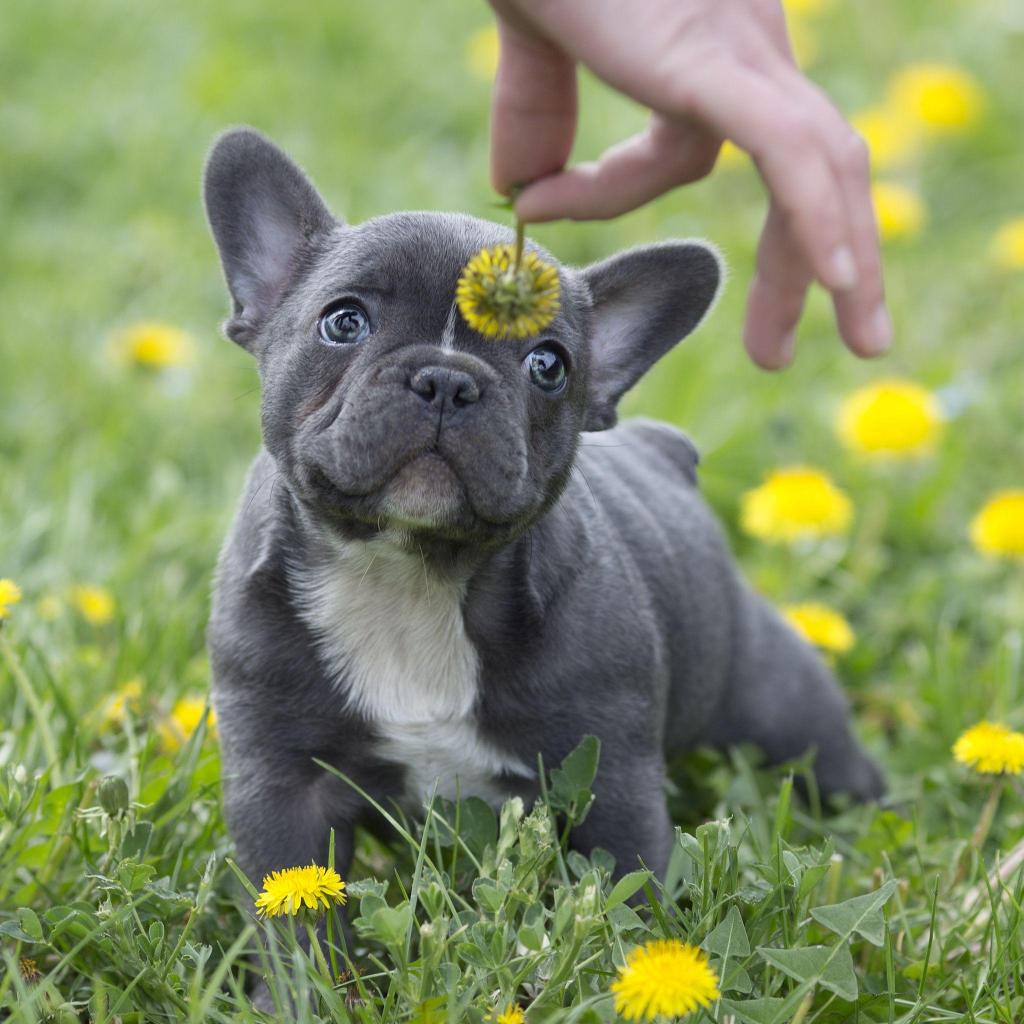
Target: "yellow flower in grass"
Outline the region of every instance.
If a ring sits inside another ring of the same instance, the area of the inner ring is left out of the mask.
[[[795,466],[770,471],[762,485],[744,494],[741,503],[741,526],[748,534],[764,540],[789,542],[844,534],[852,521],[852,503],[845,493],[837,487],[825,473],[811,467]]]
[[[130,712],[133,716],[138,714],[141,708],[141,702],[143,689],[141,677],[134,677],[121,685],[107,701],[102,710],[102,720],[105,727],[119,726],[124,722]]]
[[[616,1012],[629,1021],[652,1020],[658,1017],[679,1017],[700,1008],[709,1008],[719,997],[718,978],[701,949],[677,940],[654,940],[631,951],[627,956],[625,966],[619,969],[618,978],[611,984]]]
[[[890,105],[883,104],[866,108],[854,114],[850,119],[852,127],[861,135],[869,149],[872,168],[876,170],[887,170],[907,164],[919,153],[921,146],[921,130],[905,114]]]
[[[517,268],[514,245],[506,244],[483,250],[471,259],[464,269],[456,287],[456,301],[461,315],[469,326],[486,337],[522,339],[538,333],[552,321],[559,309],[560,285],[557,270],[533,252],[523,251]]]
[[[0,578],[0,621],[9,617],[11,608],[20,602],[22,598],[22,591],[13,580],[6,578]]]
[[[178,750],[187,742],[202,722],[207,702],[202,698],[193,696],[178,699],[167,718],[158,725],[158,734],[165,749],[171,752]],[[216,735],[216,717],[211,707],[207,714],[206,721],[207,729],[210,735]]]
[[[129,326],[116,333],[112,340],[115,353],[118,357],[135,365],[149,369],[158,370],[181,366],[190,362],[194,353],[194,342],[188,333],[172,325],[154,321],[144,321]]]
[[[917,456],[932,450],[943,429],[942,413],[936,398],[929,390],[912,381],[893,378],[878,381],[855,391],[841,404],[836,423],[837,433],[845,446],[862,455],[883,458],[903,458]]]
[[[490,1019],[495,1024],[525,1024],[525,1014],[521,1007],[515,1003],[508,1003],[503,1012],[491,1015]]]
[[[1020,774],[1024,769],[1024,734],[1009,729],[1001,724],[982,721],[964,732],[957,740],[953,748],[953,754],[956,761],[982,774]]]
[[[90,585],[80,585],[72,588],[71,595],[72,603],[81,616],[92,625],[98,626],[106,624],[112,620],[115,610],[115,602],[111,593],[106,588]]]
[[[926,133],[937,136],[963,133],[975,125],[980,118],[985,103],[983,91],[972,76],[960,68],[940,63],[911,64],[892,77],[888,89],[889,102],[897,109],[917,122]]]
[[[813,645],[826,651],[839,654],[847,652],[854,646],[855,638],[852,628],[844,616],[824,604],[813,602],[785,605],[781,610],[784,617],[800,636]]]
[[[970,525],[970,537],[976,548],[984,554],[999,556],[1024,558],[1024,489],[1008,489],[994,493],[977,514]]]
[[[335,905],[342,905],[346,902],[345,883],[334,869],[311,865],[303,867],[295,867],[273,872],[264,878],[262,891],[255,900],[259,917],[295,916],[304,909],[318,913]]]
[[[873,184],[871,190],[880,239],[884,241],[894,241],[916,237],[925,225],[927,214],[925,203],[917,192],[906,186],[892,182],[878,181]]]
[[[1024,270],[1024,216],[1006,222],[996,233],[991,244],[991,253],[994,263],[1000,268],[1006,270]]]
[[[478,30],[471,35],[466,44],[465,51],[466,64],[471,73],[478,79],[489,82],[494,79],[497,69],[499,57],[499,39],[496,26],[492,24]]]

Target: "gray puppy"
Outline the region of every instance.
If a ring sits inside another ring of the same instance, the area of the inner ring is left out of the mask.
[[[225,333],[256,356],[261,377],[263,442],[219,563],[209,640],[224,767],[226,815],[243,865],[254,879],[275,868],[325,861],[332,826],[342,870],[351,857],[354,828],[370,810],[353,790],[313,761],[332,763],[377,799],[416,807],[432,792],[481,796],[495,804],[509,795],[535,796],[537,754],[554,766],[589,732],[603,742],[594,807],[572,839],[579,849],[607,848],[624,872],[643,862],[663,871],[672,841],[663,787],[665,757],[697,745],[751,742],[776,761],[815,749],[820,791],[869,799],[882,793],[882,777],[851,734],[845,702],[824,664],[740,578],[696,483],[697,453],[684,435],[666,425],[638,420],[615,428],[617,401],[652,364],[699,324],[716,298],[722,275],[716,253],[700,242],[670,242],[633,249],[581,270],[559,267],[563,307],[550,327],[526,341],[489,341],[463,323],[452,301],[460,270],[479,249],[512,240],[507,228],[465,216],[407,212],[348,226],[332,216],[306,177],[282,152],[254,130],[234,130],[217,140],[206,167],[204,200],[234,306]]]

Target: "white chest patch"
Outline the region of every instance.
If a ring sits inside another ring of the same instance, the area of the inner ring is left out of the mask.
[[[382,738],[380,754],[407,767],[407,799],[420,802],[435,790],[443,797],[476,795],[497,804],[508,795],[497,776],[506,773],[530,777],[533,773],[517,759],[507,756],[480,736],[473,711],[478,693],[479,658],[465,631],[461,607],[465,584],[442,578],[428,570],[421,559],[383,540],[332,545],[331,556],[315,569],[294,569],[289,578],[302,615],[311,629],[349,707],[368,718]]]

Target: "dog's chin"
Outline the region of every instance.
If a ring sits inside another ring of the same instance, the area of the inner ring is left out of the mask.
[[[443,531],[468,525],[475,518],[464,486],[446,459],[433,451],[422,453],[403,466],[381,490],[378,501],[381,514],[394,526],[427,530],[438,529]]]

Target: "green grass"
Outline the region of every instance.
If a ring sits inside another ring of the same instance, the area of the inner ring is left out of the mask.
[[[295,949],[286,929],[259,924],[233,871],[220,809],[216,740],[200,733],[178,751],[162,745],[156,727],[180,696],[206,692],[205,628],[211,567],[258,436],[258,385],[251,360],[216,334],[227,303],[197,196],[202,157],[215,131],[241,121],[266,129],[306,166],[338,211],[353,220],[401,208],[457,209],[494,216],[486,175],[488,88],[464,66],[464,43],[488,19],[483,4],[394,0],[378,5],[129,4],[12,0],[0,36],[0,309],[0,576],[18,580],[26,598],[0,630],[0,1014],[13,1021],[252,1021],[243,987],[254,969],[297,1006],[290,1020],[481,1021],[494,1004],[519,1000],[532,1022],[614,1020],[608,986],[627,949],[650,936],[684,936],[719,958],[725,998],[707,1015],[719,1021],[1014,1022],[1024,1018],[1021,870],[996,871],[1024,833],[1020,787],[1008,786],[985,844],[969,847],[988,789],[952,763],[949,747],[962,729],[985,716],[1022,726],[1024,583],[1021,566],[986,563],[968,545],[966,524],[990,490],[1024,483],[1024,287],[986,262],[991,233],[1021,207],[1024,43],[1010,2],[838,4],[818,18],[816,75],[848,112],[879,100],[888,74],[911,59],[959,62],[984,84],[989,107],[976,132],[934,146],[900,179],[920,190],[931,210],[926,231],[885,251],[899,343],[884,364],[858,364],[836,342],[826,302],[814,295],[801,330],[797,366],[780,377],[758,373],[743,356],[738,334],[763,202],[755,176],[739,167],[609,224],[545,226],[534,234],[566,261],[583,262],[638,242],[685,234],[712,237],[727,251],[733,280],[714,317],[629,397],[628,409],[682,424],[703,448],[703,483],[754,582],[774,601],[825,599],[852,620],[859,642],[838,664],[866,740],[892,776],[893,806],[823,816],[791,797],[788,770],[757,770],[748,754],[697,754],[674,767],[672,801],[680,828],[663,901],[616,905],[605,861],[562,851],[546,812],[439,807],[426,826],[406,822],[387,845],[363,839],[350,879],[357,975],[336,987]],[[856,385],[897,372],[939,389],[952,417],[936,456],[911,470],[867,467],[843,452],[830,429],[837,402]],[[736,531],[739,496],[775,464],[821,464],[851,493],[858,513],[849,539],[799,554],[761,546]],[[195,334],[198,352],[192,366],[149,375],[113,363],[105,341],[114,329],[141,318],[172,321]],[[588,157],[642,123],[642,113],[586,81],[578,156]],[[113,621],[91,626],[66,601],[74,584],[102,584],[116,597]],[[134,829],[98,813],[97,781],[112,772],[129,781]],[[144,697],[122,726],[105,726],[101,709],[117,687],[138,676]],[[20,957],[35,959],[41,978],[22,980]],[[564,775],[552,803],[565,809]]]

